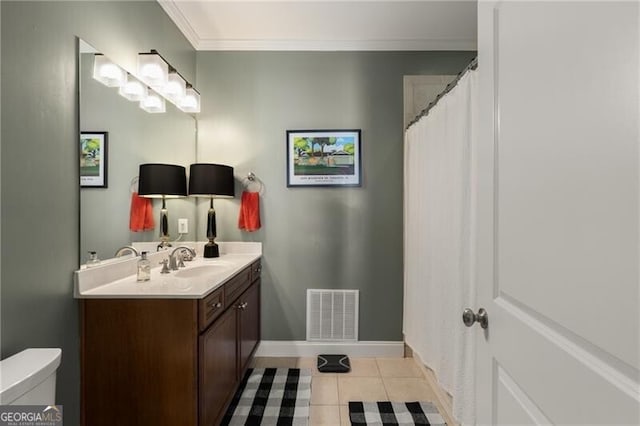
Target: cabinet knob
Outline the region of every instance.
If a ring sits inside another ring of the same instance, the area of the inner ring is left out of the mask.
[[[247,309],[245,308],[249,305],[247,304],[249,303],[246,302],[242,303],[238,305],[237,304],[237,309],[243,309],[241,310]]]
[[[258,273],[261,273],[262,267],[260,266],[259,265],[256,269],[257,274]]]
[[[209,303],[209,306],[212,308],[218,309],[219,308],[222,306],[221,302],[214,303],[213,301]]]

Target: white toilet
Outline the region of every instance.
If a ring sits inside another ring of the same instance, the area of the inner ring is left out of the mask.
[[[55,405],[56,371],[61,361],[61,348],[29,348],[10,357],[0,361],[0,405]]]

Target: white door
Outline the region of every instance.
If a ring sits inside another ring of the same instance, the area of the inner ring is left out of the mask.
[[[639,198],[639,7],[636,1],[609,2],[479,1],[479,59],[481,130],[476,157],[478,181],[478,306],[488,311],[488,330],[473,326],[478,336],[477,406],[478,424],[640,424]]]

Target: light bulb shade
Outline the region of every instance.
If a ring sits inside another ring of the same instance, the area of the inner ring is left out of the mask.
[[[162,88],[167,84],[169,67],[162,57],[157,53],[153,51],[149,53],[138,53],[138,75],[141,80],[152,87]]]
[[[163,95],[173,102],[176,102],[184,97],[186,93],[186,81],[175,71],[169,72],[167,84],[162,88]]]
[[[94,54],[94,61],[93,78],[105,85],[109,87],[120,87],[126,82],[126,74],[124,70],[103,55],[101,54]]]
[[[148,90],[147,96],[142,100],[140,102],[139,106],[147,112],[152,113],[164,113],[166,110],[166,103],[164,98],[157,93],[152,90]]]
[[[134,77],[127,73],[126,82],[121,87],[120,85],[119,94],[122,96],[131,101],[140,101],[144,100],[147,96],[147,87],[141,82]]]
[[[178,100],[178,108],[187,113],[200,113],[200,94],[192,87],[187,87],[185,94],[182,98]]]
[[[170,164],[148,163],[139,165],[139,177],[138,194],[143,197],[152,198],[173,198],[187,195],[186,172],[185,167],[177,165]]]
[[[194,196],[221,198],[234,198],[234,182],[233,167],[217,164],[197,163],[190,166],[189,191],[189,195]]]

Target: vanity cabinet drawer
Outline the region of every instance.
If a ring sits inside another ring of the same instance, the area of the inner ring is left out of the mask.
[[[226,306],[231,306],[236,299],[247,289],[251,282],[251,266],[244,269],[237,275],[230,280],[225,284],[225,300]]]
[[[258,260],[252,264],[251,267],[251,280],[252,282],[259,278],[261,273],[262,268],[261,266],[261,262],[262,261]]]
[[[207,328],[217,317],[221,315],[225,308],[225,290],[223,285],[200,301],[199,302],[199,327],[201,331]]]

